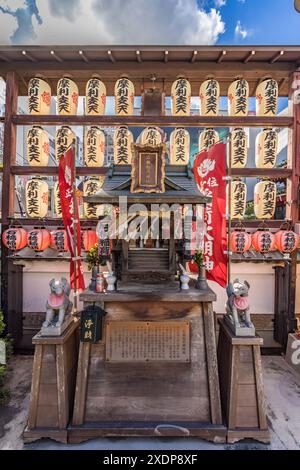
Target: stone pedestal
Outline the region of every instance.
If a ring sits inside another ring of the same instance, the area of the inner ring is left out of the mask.
[[[270,443],[270,438],[267,424],[260,349],[263,343],[263,339],[258,336],[252,337],[240,337],[234,336],[233,332],[229,329],[225,321],[221,319],[218,348],[218,359],[221,395],[222,408],[225,414],[228,427],[228,435],[227,439],[230,444],[246,438],[251,438],[266,443]]]
[[[67,442],[67,427],[73,405],[77,365],[78,347],[78,332],[79,322],[73,321],[61,336],[44,337],[38,334],[33,338],[33,343],[35,347],[28,421],[23,436],[25,442],[30,442],[42,438],[50,438],[62,442]]]

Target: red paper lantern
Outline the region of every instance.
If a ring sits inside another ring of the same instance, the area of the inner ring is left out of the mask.
[[[28,246],[37,252],[43,251],[49,247],[50,246],[51,238],[50,232],[46,229],[34,229],[28,232]]]
[[[65,230],[59,230],[59,229],[50,232],[51,236],[51,240],[50,245],[51,248],[58,251],[59,252],[64,252],[68,251],[67,234]]]
[[[230,245],[231,249],[234,253],[238,253],[241,254],[250,249],[252,243],[252,239],[251,234],[248,233],[242,230],[236,230],[231,233],[230,238]]]
[[[26,246],[27,244],[27,232],[25,229],[21,228],[16,228],[12,227],[4,231],[2,235],[2,239],[3,243],[8,249],[12,251],[16,251],[20,250]]]
[[[260,252],[261,253],[267,253],[271,251],[275,248],[275,237],[273,233],[272,233],[268,230],[259,230],[253,234],[252,237],[252,244],[256,251]]]
[[[92,230],[86,230],[82,232],[82,247],[85,251],[89,251],[97,242],[98,244],[98,237],[96,231]]]
[[[294,232],[290,230],[279,230],[275,235],[275,240],[276,246],[280,252],[285,253],[292,253],[293,251],[297,249],[299,242],[299,236]]]

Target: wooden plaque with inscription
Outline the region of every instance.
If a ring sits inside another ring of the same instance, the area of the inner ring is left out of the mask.
[[[165,185],[164,181],[165,177],[165,145],[162,144],[154,146],[146,144],[146,145],[135,144],[133,147],[132,168],[131,173],[131,192],[134,193],[165,193]]]
[[[183,321],[155,321],[151,322],[141,321],[111,321],[106,323],[106,362],[150,362],[155,361],[186,362],[190,362],[190,343],[189,322]]]

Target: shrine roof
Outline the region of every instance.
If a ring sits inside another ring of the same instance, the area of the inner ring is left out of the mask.
[[[84,201],[98,203],[119,203],[119,197],[126,196],[130,202],[169,203],[181,203],[205,204],[211,201],[211,198],[204,196],[199,190],[194,180],[194,176],[189,166],[183,165],[166,165],[165,188],[165,193],[130,193],[131,179],[131,165],[112,165],[107,174],[103,185],[100,191],[94,195],[84,197]]]

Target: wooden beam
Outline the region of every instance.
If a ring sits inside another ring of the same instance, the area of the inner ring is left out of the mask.
[[[192,55],[190,62],[193,63],[195,62],[197,57],[198,52],[199,51],[195,50]]]
[[[89,60],[85,54],[83,50],[79,50],[78,52],[80,56],[85,62],[89,62]]]
[[[31,53],[30,53],[25,50],[23,50],[22,53],[23,57],[24,56],[32,62],[37,62],[37,59],[33,57]]]
[[[6,62],[10,62],[10,59],[9,58],[4,55],[6,54],[0,53],[0,59]]]
[[[284,53],[284,51],[282,50],[276,54],[270,61],[271,64],[275,63]]]
[[[255,52],[253,49],[245,58],[243,62],[246,63],[247,63],[254,57],[255,53]]]
[[[47,166],[39,167],[15,165],[11,167],[11,173],[14,175],[42,175],[53,176],[58,175],[58,166]],[[96,167],[92,168],[88,167],[76,167],[76,175],[79,176],[105,175],[108,171],[108,167]]]
[[[265,177],[277,179],[281,179],[289,178],[292,174],[292,169],[286,168],[275,168],[271,169],[257,168],[234,168],[231,170],[232,176],[237,177],[237,176],[242,177],[257,177],[261,178]]]
[[[141,54],[139,50],[137,50],[136,53],[137,62],[141,63],[142,61]]]
[[[116,60],[112,53],[112,51],[108,50],[107,53],[111,62],[114,63],[116,62]]]
[[[50,53],[52,57],[56,59],[57,62],[62,63],[64,62],[62,58],[53,50],[51,50]]]
[[[224,49],[220,54],[217,60],[218,63],[220,63],[224,60],[223,59],[227,53],[226,49],[225,51]]]
[[[126,125],[131,126],[149,126],[153,125],[174,127],[178,126],[217,127],[263,127],[267,126],[278,127],[290,127],[293,123],[293,118],[289,116],[277,116],[273,117],[249,116],[242,117],[232,116],[196,116],[196,115],[184,117],[174,116],[142,116],[138,115],[130,116],[120,116],[114,115],[106,116],[65,115],[21,115],[15,114],[13,117],[13,123],[17,125],[32,125],[36,124],[45,125],[96,125],[106,127]]]

